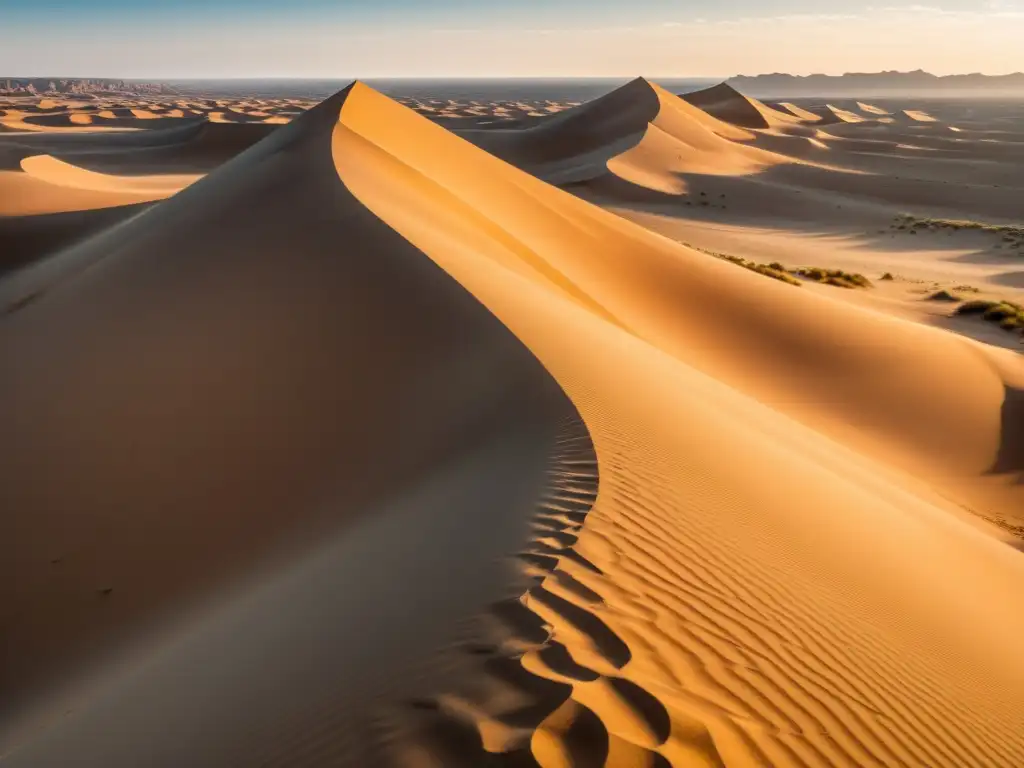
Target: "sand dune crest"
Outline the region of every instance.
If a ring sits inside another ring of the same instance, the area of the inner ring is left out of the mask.
[[[357,82],[142,216],[0,283],[0,347],[13,375],[0,379],[0,427],[8,437],[0,465],[0,507],[19,509],[19,526],[4,542],[2,607],[19,658],[3,734],[10,765],[193,766],[236,764],[473,766],[482,765],[1016,765],[1024,762],[1021,555],[951,511],[942,495],[990,509],[1021,500],[1024,370],[1018,356],[757,274],[665,238],[546,183],[612,175],[637,186],[676,191],[682,174],[752,174],[788,160],[751,145],[756,137],[640,79],[606,97],[514,130],[450,131]],[[990,493],[995,476],[1011,495]],[[119,649],[109,665],[97,648]],[[67,173],[47,159],[42,172]]]
[[[725,82],[707,89],[681,94],[681,98],[725,122],[751,129],[764,129],[801,124],[798,115],[787,114],[772,108],[752,97],[744,96]]]
[[[598,99],[547,117],[536,125],[520,130],[489,129],[458,132],[485,150],[554,184],[589,182],[610,175],[641,187],[677,194],[683,187],[679,174],[686,172],[715,173],[742,173],[787,160],[744,143],[756,138],[749,130],[722,121],[652,83],[640,78]]]

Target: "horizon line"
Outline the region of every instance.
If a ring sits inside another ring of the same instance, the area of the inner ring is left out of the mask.
[[[662,74],[577,75],[565,74],[522,75],[512,74],[477,75],[467,74],[369,74],[357,76],[347,75],[279,75],[272,74],[250,75],[167,75],[153,76],[41,74],[37,75],[0,75],[0,80],[117,80],[130,82],[205,81],[231,80],[238,81],[267,80],[290,81],[317,80],[347,82],[359,80],[409,80],[414,81],[447,80],[479,81],[486,80],[588,80],[601,81],[638,78],[676,80],[719,80],[724,81],[736,78],[752,78],[778,76],[798,78],[823,77],[837,78],[862,75],[913,74],[922,73],[939,79],[974,76],[995,78],[1024,75],[1024,71],[1019,70],[996,74],[991,74],[977,71],[936,75],[923,69],[909,70],[888,69],[875,71],[848,71],[840,74],[812,73],[804,75],[778,71],[750,74],[710,75]]]

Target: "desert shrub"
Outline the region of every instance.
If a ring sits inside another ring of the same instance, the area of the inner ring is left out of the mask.
[[[885,272],[881,277],[880,279],[884,281],[891,281],[895,279],[891,272]]]
[[[867,288],[872,286],[871,281],[863,275],[858,273],[847,273],[840,270],[832,270],[816,267],[802,267],[796,270],[796,274],[816,282],[846,288]]]
[[[980,315],[982,319],[996,324],[1004,330],[1014,332],[1020,331],[1024,333],[1024,307],[1015,302],[1005,300],[1001,301],[973,300],[964,303],[957,308],[956,314],[963,315]]]
[[[985,311],[983,315],[984,319],[995,322],[999,322],[1008,318],[1016,318],[1020,313],[1019,308],[1008,303],[999,303]]]
[[[956,314],[981,314],[986,312],[1000,302],[985,300],[970,300],[960,305],[956,310]]]
[[[929,300],[937,301],[960,302],[961,298],[945,290],[941,290],[929,295]]]
[[[992,224],[976,221],[918,217],[908,214],[901,214],[894,217],[895,227],[900,230],[909,230],[910,234],[915,234],[920,229],[927,229],[933,231],[946,230],[950,233],[957,230],[969,230],[982,231],[1003,236],[1002,240],[1012,245],[1024,245],[1024,226]]]
[[[746,267],[758,273],[790,284],[800,286],[800,281],[789,274],[784,270],[779,270],[774,268],[769,265],[759,264]]]
[[[719,259],[727,261],[762,275],[796,286],[800,286],[801,282],[792,276],[784,266],[777,262],[769,264],[758,263],[738,256],[718,252],[696,246],[685,244],[689,247]]]

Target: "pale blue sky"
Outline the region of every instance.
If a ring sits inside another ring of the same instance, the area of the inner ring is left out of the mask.
[[[1024,68],[1024,0],[938,0],[917,4],[894,0],[869,3],[830,0],[475,0],[0,0],[0,75],[44,75],[146,77],[207,77],[594,76],[721,76],[776,71],[832,73],[923,68],[938,74],[979,71],[996,74]]]

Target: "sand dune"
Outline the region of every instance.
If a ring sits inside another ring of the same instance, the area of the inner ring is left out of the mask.
[[[858,123],[864,121],[864,117],[850,110],[843,109],[837,106],[830,104],[826,104],[824,108],[827,112],[832,114],[838,120],[845,123]]]
[[[851,373],[850,389],[888,413],[852,419],[878,428],[887,459],[909,441],[918,447],[937,436],[917,432],[931,419],[965,418],[948,429],[977,430],[977,451],[950,439],[960,472],[986,472],[1011,424],[999,425],[1000,413],[1021,383],[1019,359],[985,364],[970,343],[856,309],[850,316],[827,300],[687,252],[516,174],[502,187],[505,168],[479,157],[463,163],[449,137],[422,125],[416,142],[407,142],[417,120],[363,89],[364,106],[349,97],[341,123],[360,136],[334,148],[342,178],[371,208],[442,264],[533,348],[578,405],[595,441],[602,488],[578,548],[603,573],[568,564],[569,573],[605,599],[597,626],[579,615],[580,594],[558,588],[562,603],[542,592],[526,602],[555,625],[555,636],[583,669],[572,675],[572,703],[551,714],[531,740],[535,754],[571,754],[573,724],[596,716],[616,744],[625,741],[635,750],[655,749],[680,764],[698,758],[740,765],[807,761],[826,765],[877,760],[957,764],[993,747],[991,762],[1006,763],[1021,746],[1012,729],[962,748],[967,732],[984,733],[1011,710],[1021,716],[1016,655],[1005,645],[997,664],[982,646],[1013,637],[1003,606],[1021,572],[1019,557],[913,493],[921,488],[799,428],[737,392],[757,393],[779,409],[827,411],[835,405],[835,387]],[[828,656],[783,656],[761,637],[756,654],[732,658],[733,648],[749,648],[757,626],[783,626]],[[957,378],[957,395],[921,391],[921,365],[979,376]],[[848,537],[875,536],[884,529],[887,546],[871,552],[887,566],[865,570]],[[768,395],[779,353],[803,371],[785,384],[803,389],[777,398]],[[998,632],[964,635],[951,613],[982,608]],[[890,601],[892,582],[878,575],[891,566],[902,572],[898,616],[872,606],[869,594]],[[622,677],[640,688],[633,709],[598,691]],[[759,596],[742,604],[765,621],[755,625],[728,606],[727,584]],[[833,738],[818,738],[821,726],[772,727],[786,718],[826,718]],[[805,595],[810,583],[835,585],[799,607],[768,594]],[[937,586],[933,568],[953,551],[957,553],[948,589]],[[821,301],[839,315],[808,347]],[[701,595],[699,613],[663,585],[678,568],[673,584],[688,596]],[[814,397],[805,377],[832,370],[826,390]],[[969,401],[989,415],[968,426],[962,407]],[[905,382],[887,366],[902,355],[911,355]],[[649,554],[668,526],[676,531],[653,564]],[[952,608],[963,575],[980,581]],[[895,414],[913,402],[929,411],[916,419]],[[664,669],[675,669],[688,690],[666,685]],[[926,658],[915,652],[921,642],[944,644]],[[828,668],[832,685],[804,687]],[[671,725],[651,731],[643,712]],[[977,687],[977,664],[987,665],[986,684]],[[744,576],[740,562],[757,565],[758,577]],[[687,631],[683,615],[709,627]],[[1007,699],[993,708],[987,686]],[[753,677],[738,670],[752,663],[764,673]],[[973,689],[969,701],[942,692]],[[516,232],[519,248],[498,233]],[[374,152],[357,163],[359,145]],[[916,712],[914,726],[896,711]],[[946,596],[940,609],[933,604],[936,591]],[[886,393],[866,393],[883,380]],[[977,594],[1004,596],[977,603]],[[727,373],[738,362],[755,367]],[[565,231],[587,238],[584,248]],[[774,323],[793,322],[791,334]],[[757,352],[770,339],[780,346]],[[934,445],[931,460],[945,462]],[[779,470],[794,474],[780,483]]]
[[[529,521],[557,452],[555,438],[576,412],[533,357],[481,305],[344,191],[329,158],[341,97],[329,100],[260,148],[143,216],[60,257],[76,267],[55,285],[50,263],[18,279],[44,279],[33,302],[8,304],[0,335],[4,356],[20,374],[3,379],[4,507],[20,509],[16,550],[3,556],[5,639],[20,664],[5,671],[4,756],[14,766],[77,762],[83,765],[219,765],[266,760],[286,746],[312,766],[345,752],[352,722],[377,714],[367,704],[382,693],[413,695],[427,682],[450,679],[474,634],[464,621],[489,603],[515,597],[518,580],[507,560],[528,543]],[[36,420],[73,419],[77,438],[102,450],[80,450]],[[180,673],[200,662],[222,670],[207,680],[207,710],[192,698],[199,678]],[[159,710],[164,734],[157,756],[143,723]],[[422,606],[421,618],[376,608],[398,598]],[[112,716],[123,722],[103,743],[81,744]],[[179,640],[169,648],[140,630],[160,626]],[[194,727],[216,712],[217,732],[197,740]],[[279,663],[302,635],[304,649],[294,665]],[[111,376],[85,385],[82,366]],[[73,392],[58,392],[61,379],[81,381]],[[238,654],[234,640],[249,636],[248,654]],[[36,335],[51,338],[40,358]]]
[[[91,124],[84,126],[73,120],[69,114],[62,114],[49,116],[18,110],[7,110],[5,115],[0,120],[0,130],[7,132],[67,132],[98,131],[133,130],[132,126],[115,126],[99,124]]]
[[[94,236],[143,211],[148,207],[148,203],[128,205],[15,216],[0,214],[0,277],[71,246],[87,238]]]
[[[891,113],[880,107],[862,102],[856,102],[857,107],[862,111],[871,115],[889,116]]]
[[[725,82],[707,89],[681,94],[681,98],[723,121],[740,126],[753,129],[766,129],[800,124],[801,120],[794,114],[789,114],[776,110],[753,98],[743,95]]]
[[[26,157],[21,163],[23,171],[0,171],[0,216],[24,216],[122,206],[162,199],[168,197],[196,180],[198,176],[171,176],[125,177],[97,173],[73,166],[46,155]]]
[[[356,83],[149,212],[0,282],[0,347],[12,374],[0,379],[0,507],[7,509],[0,607],[19,666],[7,673],[1,752],[10,766],[497,765],[1017,765],[1024,761],[1022,557],[948,501],[950,497],[983,511],[1023,502],[1024,365],[1020,357],[738,268],[637,226],[522,171],[363,85]],[[606,98],[547,118],[515,138],[493,129],[493,146],[531,171],[604,153],[610,171],[639,181],[670,156],[712,175],[770,166],[750,134],[640,80]],[[53,159],[28,164],[65,178]]]
[[[779,105],[792,114],[802,120],[810,123],[814,123],[822,121],[822,116],[814,112],[791,103],[784,102]]]
[[[676,194],[685,187],[678,174],[688,172],[735,174],[749,172],[787,159],[743,143],[755,139],[754,133],[716,118],[641,77],[603,97],[546,118],[530,127],[510,130],[495,129],[459,131],[460,135],[491,153],[552,183],[563,184],[594,180],[611,175],[640,187]]]
[[[785,285],[771,286],[753,303],[736,295],[734,303],[725,299],[728,283],[708,292],[706,285],[721,281],[708,275],[707,280],[687,279],[687,292],[678,284],[656,316],[678,318],[692,313],[689,343],[705,350],[699,365],[736,387],[750,388],[749,393],[803,419],[811,419],[819,429],[827,419],[845,443],[855,439],[847,428],[851,420],[870,426],[862,436],[873,455],[885,446],[899,450],[908,466],[925,456],[942,467],[929,482],[954,469],[948,461],[959,455],[966,462],[955,468],[958,473],[982,474],[991,459],[992,440],[997,437],[980,414],[970,415],[954,403],[976,402],[991,414],[998,414],[1002,385],[992,390],[994,401],[959,390],[945,394],[936,385],[918,396],[917,378],[927,369],[938,379],[954,356],[965,361],[978,353],[957,337],[942,335],[927,344],[914,341],[921,332],[931,339],[931,332],[914,324],[898,323],[890,329],[891,318],[871,314],[846,316],[847,306],[819,308],[817,297],[793,296]],[[903,375],[881,346],[863,342],[865,324],[877,326],[879,338],[886,337],[899,349],[921,351],[891,353],[905,358]],[[583,278],[560,263],[557,270],[573,284],[622,285],[624,273]],[[492,207],[481,201],[475,207],[500,226],[513,228],[513,214],[504,212],[503,202]],[[747,334],[748,327],[766,329],[765,322],[778,326],[777,349],[769,345],[767,338]],[[722,266],[701,256],[687,267],[694,276]],[[995,382],[987,365],[978,368],[978,394]],[[924,411],[890,414],[888,410],[895,401],[908,408],[911,400]],[[882,381],[855,373],[884,367],[889,373]],[[649,289],[638,287],[629,294],[642,296],[645,308],[653,305]],[[590,270],[597,269],[594,255],[588,252],[582,263]],[[636,318],[623,322],[637,334],[642,326]],[[452,173],[438,162],[430,177]],[[782,349],[800,349],[798,357],[787,360]],[[455,151],[455,147],[434,148],[441,158]],[[685,250],[665,258],[677,263],[686,258]],[[620,235],[604,233],[597,239],[612,242]],[[725,338],[743,344],[742,350],[730,348]],[[802,412],[797,403],[820,404]],[[623,253],[637,246],[619,241]],[[778,294],[776,306],[768,297],[772,288]],[[387,120],[401,125],[398,115],[388,114]],[[495,193],[480,189],[480,198],[490,198]],[[555,232],[554,222],[568,216],[564,212],[547,226]],[[713,360],[715,349],[723,349],[720,361]],[[819,321],[810,320],[819,311],[826,315]],[[630,263],[635,266],[640,257],[634,254]],[[843,349],[840,360],[831,351]],[[558,240],[571,242],[566,234]],[[834,408],[832,417],[823,414]],[[454,188],[454,180],[444,186]]]
[[[201,177],[194,175],[139,176],[116,176],[93,172],[70,164],[48,155],[38,155],[22,159],[21,168],[29,176],[56,186],[102,192],[129,193],[144,195],[152,195],[151,199],[159,199],[173,195]]]
[[[174,127],[104,136],[92,133],[47,135],[37,134],[19,139],[18,144],[7,142],[0,148],[0,169],[18,170],[22,159],[34,155],[50,154],[69,164],[95,172],[119,176],[152,176],[185,175],[193,177],[217,167],[277,130],[277,124],[211,124],[204,121],[184,121]],[[175,184],[160,184],[162,189]]]

